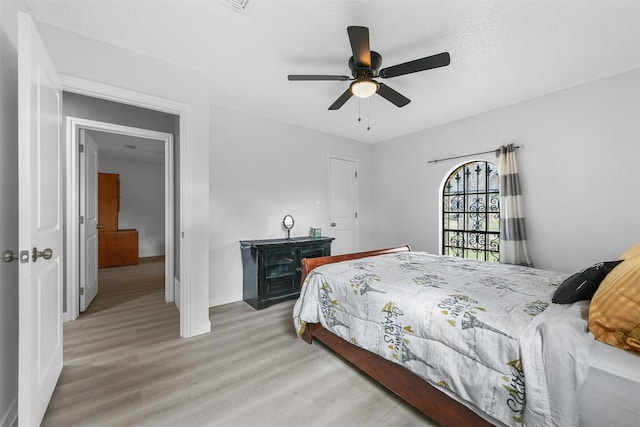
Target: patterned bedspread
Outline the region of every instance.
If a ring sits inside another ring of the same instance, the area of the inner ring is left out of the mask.
[[[294,324],[300,334],[307,323],[318,323],[347,341],[402,365],[461,400],[469,403],[505,425],[551,425],[559,422],[573,424],[574,413],[552,419],[551,399],[576,399],[571,394],[587,371],[588,354],[568,383],[568,388],[555,397],[549,389],[543,369],[551,355],[542,345],[553,340],[562,342],[563,337],[559,336],[548,339],[540,335],[542,330],[555,330],[541,327],[553,318],[563,317],[563,311],[571,307],[551,304],[551,296],[566,274],[510,265],[434,255],[418,252],[406,252],[347,261],[320,267],[312,271],[303,285],[300,297],[294,307]],[[576,345],[579,355],[568,354],[570,358],[584,359],[583,345]],[[525,405],[526,399],[535,400],[534,404]],[[560,358],[567,356],[564,349],[560,353]],[[577,329],[587,327],[578,322]]]

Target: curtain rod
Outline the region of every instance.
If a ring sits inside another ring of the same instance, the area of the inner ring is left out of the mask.
[[[496,157],[499,153],[500,149],[498,148],[499,149],[469,154],[450,157],[432,160],[430,160],[426,163],[435,163],[448,160],[456,159],[473,156],[491,153],[496,153]],[[515,149],[525,148],[523,144],[518,146],[514,146]]]

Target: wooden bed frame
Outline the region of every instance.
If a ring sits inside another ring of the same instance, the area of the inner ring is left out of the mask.
[[[463,404],[458,402],[413,373],[394,362],[389,361],[380,356],[358,347],[344,340],[317,324],[307,324],[302,337],[310,345],[314,339],[324,344],[342,357],[426,415],[443,426],[489,426],[493,425]],[[343,261],[390,253],[410,251],[410,246],[399,247],[342,255],[303,259],[301,283],[312,270],[322,265]]]

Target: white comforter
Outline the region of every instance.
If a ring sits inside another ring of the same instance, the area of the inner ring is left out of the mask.
[[[577,424],[575,409],[576,393],[588,370],[589,347],[593,339],[580,312],[584,305],[563,306],[550,303],[553,292],[567,275],[524,267],[433,255],[419,252],[407,252],[347,261],[317,268],[306,279],[293,312],[295,327],[301,334],[306,323],[319,323],[343,339],[404,366],[458,399],[470,403],[496,421],[513,426],[568,426]]]

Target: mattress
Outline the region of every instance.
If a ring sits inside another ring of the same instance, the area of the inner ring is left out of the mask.
[[[587,378],[580,391],[578,399],[578,421],[580,427],[599,427],[603,426],[632,427],[640,427],[640,354],[619,349],[595,340],[592,346],[590,364]]]

